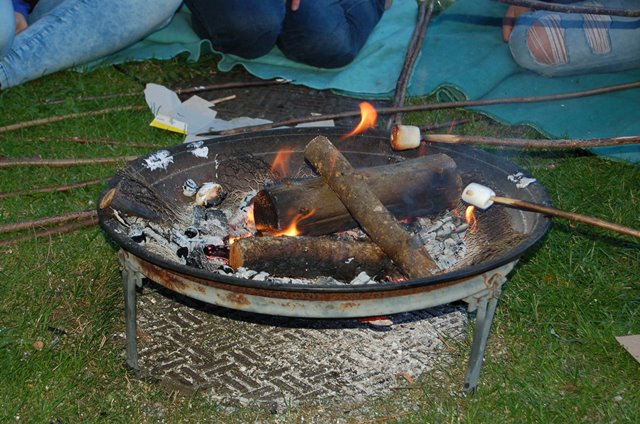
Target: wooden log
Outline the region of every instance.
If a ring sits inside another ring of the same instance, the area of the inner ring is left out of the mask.
[[[462,193],[462,181],[455,162],[449,156],[442,154],[433,154],[388,165],[357,169],[355,174],[367,184],[372,191],[397,219],[421,216],[434,216],[456,206]],[[261,190],[254,198],[254,217],[257,230],[264,232],[276,232],[289,227],[298,215],[306,215],[309,211],[316,210],[313,214],[296,224],[299,234],[314,236],[327,234],[352,228],[358,225],[333,190],[320,178],[287,181]]]
[[[394,268],[392,262],[376,244],[368,242],[345,241],[324,237],[276,237],[266,236],[237,239],[230,247],[229,265],[235,269],[242,267],[267,272],[272,275],[283,277],[313,277],[325,275],[330,275],[336,278],[349,281],[363,271],[370,276],[389,274]]]
[[[431,275],[437,268],[435,263],[421,243],[414,243],[411,236],[396,220],[369,188],[364,178],[356,174],[350,163],[325,136],[317,136],[305,146],[305,158],[314,166],[325,182],[336,194],[362,228],[370,237],[393,261],[404,275],[410,279],[425,277]]]

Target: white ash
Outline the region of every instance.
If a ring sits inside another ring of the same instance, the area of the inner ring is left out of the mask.
[[[517,173],[507,176],[508,180],[515,183],[517,188],[522,189],[537,181],[535,178],[533,178],[525,177],[523,173],[521,172],[517,172]]]
[[[187,150],[193,154],[195,156],[201,158],[208,158],[208,148],[207,146],[203,146],[204,142],[205,141],[197,141],[187,144]]]
[[[173,163],[173,157],[168,150],[161,150],[152,154],[144,160],[144,166],[152,171],[159,169],[167,169],[169,164]]]

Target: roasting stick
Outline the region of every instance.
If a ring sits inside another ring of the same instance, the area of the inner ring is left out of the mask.
[[[422,134],[419,127],[408,125],[396,125],[391,130],[391,146],[395,151],[413,149],[419,147],[422,142],[433,142],[451,144],[486,145],[519,148],[542,148],[546,149],[553,148],[567,149],[574,148],[581,148],[635,144],[640,144],[640,136],[630,136],[607,138],[579,139],[565,139],[545,140],[514,138],[499,138],[483,136],[469,135],[439,134]]]
[[[622,234],[640,238],[640,231],[635,229],[619,225],[593,217],[565,211],[549,207],[512,198],[497,196],[495,192],[490,188],[477,183],[471,183],[463,190],[462,199],[466,202],[483,210],[488,208],[494,203],[511,206],[518,209],[525,210],[566,219],[571,221],[575,221],[610,230]]]

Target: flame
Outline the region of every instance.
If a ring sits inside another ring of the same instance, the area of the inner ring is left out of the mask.
[[[367,102],[360,102],[361,119],[360,123],[356,126],[354,130],[347,134],[340,139],[343,140],[350,137],[361,133],[365,131],[366,129],[375,127],[375,125],[377,118],[377,112],[371,104]]]
[[[279,150],[274,159],[271,166],[271,171],[275,174],[283,177],[289,175],[289,160],[291,156],[292,152],[291,150],[287,150],[283,149]]]
[[[477,220],[475,214],[475,207],[473,206],[468,206],[466,209],[465,214],[465,218],[468,225],[468,230],[470,233],[474,233],[478,230],[478,225]]]
[[[249,208],[247,210],[247,214],[246,223],[250,226],[255,226],[255,224],[254,209],[253,204],[251,204]]]
[[[285,229],[281,231],[275,233],[271,233],[272,236],[296,236],[300,234],[300,233],[297,227],[298,223],[305,219],[309,218],[314,214],[316,210],[314,209],[306,214],[300,214],[296,215],[289,226]]]

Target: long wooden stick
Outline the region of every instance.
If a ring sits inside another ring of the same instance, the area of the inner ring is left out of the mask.
[[[3,160],[0,161],[0,169],[19,166],[41,166],[62,167],[66,167],[79,165],[100,164],[105,164],[119,162],[128,162],[137,158],[137,156],[122,156],[124,157],[102,158],[72,159],[38,159],[18,158]]]
[[[22,190],[13,192],[6,192],[0,193],[0,199],[30,195],[38,193],[63,192],[69,191],[75,189],[81,188],[102,183],[106,181],[106,179],[96,179],[78,183],[38,188],[34,188],[26,190]]]
[[[47,118],[43,118],[30,121],[21,122],[1,127],[0,128],[0,133],[2,133],[16,130],[35,126],[48,124],[82,117],[96,116],[120,112],[139,110],[142,110],[148,108],[145,106],[125,106],[121,107],[115,107],[94,111],[73,113],[64,115],[60,115]]]
[[[418,20],[410,41],[403,65],[394,92],[393,106],[398,107],[403,106],[408,85],[414,69],[416,61],[419,56],[434,8],[434,4],[433,0],[427,5],[427,0],[419,0]],[[388,121],[387,128],[391,128],[394,124],[401,124],[401,114],[397,113]]]
[[[256,87],[261,86],[280,85],[289,83],[291,81],[284,79],[279,78],[271,80],[249,81],[206,85],[173,90],[179,95],[182,94],[198,93],[197,92],[217,90],[239,88]]]
[[[93,217],[73,223],[36,232],[32,234],[23,236],[19,236],[5,240],[0,241],[0,246],[7,246],[19,242],[29,240],[36,238],[48,237],[54,235],[62,234],[74,231],[95,225],[98,221],[98,217]]]
[[[501,98],[478,100],[472,100],[412,105],[394,108],[393,107],[381,108],[377,110],[378,115],[385,115],[400,112],[411,112],[444,109],[481,106],[501,104],[532,103],[557,100],[565,100],[596,95],[640,87],[640,81],[629,83],[603,87],[595,89],[550,95],[522,97]],[[265,130],[283,126],[289,126],[297,124],[344,118],[348,118],[360,116],[360,110],[339,113],[295,118],[278,122],[238,128],[221,131],[215,131],[198,134],[198,136],[221,135],[228,135]]]
[[[551,216],[560,217],[569,220],[583,223],[599,227],[633,237],[640,238],[640,231],[631,228],[616,224],[593,217],[570,212],[520,200],[511,198],[496,196],[491,196],[491,199],[496,203],[507,205],[520,209],[540,213]]]
[[[603,15],[630,17],[640,17],[640,10],[636,9],[618,9],[606,8],[593,5],[588,6],[580,5],[572,5],[552,3],[534,0],[498,0],[499,2],[517,6],[527,7],[527,8],[552,11],[568,13],[596,14]]]
[[[513,138],[497,138],[484,136],[466,135],[440,134],[426,134],[421,138],[427,142],[434,142],[450,144],[490,145],[497,146],[523,148],[562,148],[560,149],[611,146],[634,144],[640,144],[640,136],[631,136],[608,138],[580,139],[566,139],[544,140]]]
[[[72,221],[82,220],[97,217],[97,210],[88,210],[86,211],[82,211],[72,212],[64,214],[19,222],[3,225],[0,226],[0,234],[5,233],[18,231],[51,225],[64,223]]]

